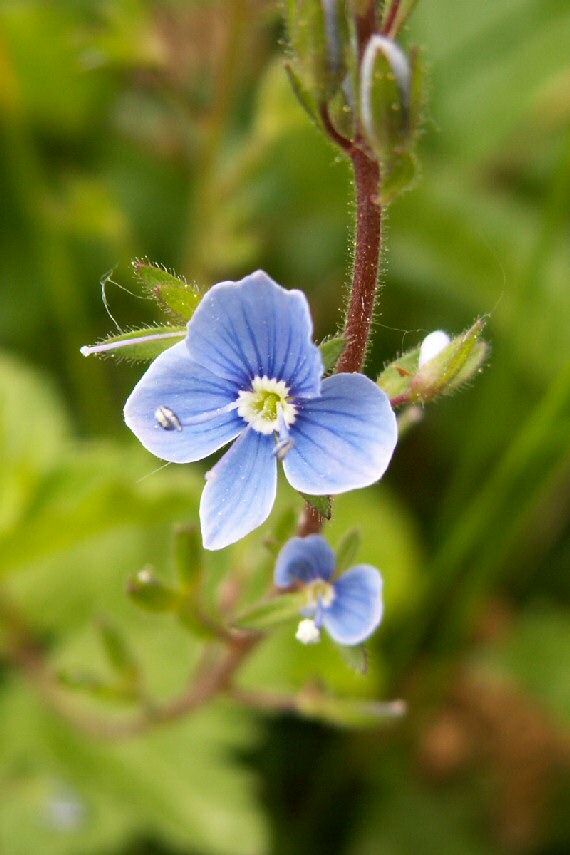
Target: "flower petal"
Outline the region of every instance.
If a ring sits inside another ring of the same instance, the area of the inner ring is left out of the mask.
[[[233,446],[216,465],[207,477],[207,482],[201,498],[200,513],[203,542],[205,549],[217,550],[237,541],[251,532],[267,519],[275,500],[277,480],[277,469],[276,458],[273,452],[275,446],[273,436],[261,434],[251,429],[246,429]]]
[[[281,550],[278,556],[274,576],[274,582],[277,587],[286,588],[299,581],[306,584],[319,579],[327,581],[332,577],[335,566],[335,556],[332,549],[324,538],[318,535],[310,535],[304,538],[296,537],[289,540]]]
[[[204,458],[233,439],[245,428],[245,424],[235,411],[224,413],[198,424],[184,424],[189,420],[234,402],[237,397],[237,389],[232,383],[214,375],[211,371],[192,362],[184,341],[168,349],[157,357],[135,387],[125,405],[124,412],[125,422],[145,447],[159,458],[177,463],[186,463]],[[155,412],[159,407],[168,407],[177,418],[183,429],[166,430],[157,423]]]
[[[284,380],[295,396],[308,397],[318,395],[323,368],[319,350],[312,342],[312,323],[306,298],[300,291],[283,289],[261,270],[237,282],[223,282],[212,287],[201,301],[189,324],[187,342],[190,355],[193,360],[209,368],[219,376],[237,383],[242,390],[248,387],[255,376]]]
[[[389,463],[397,441],[396,419],[387,396],[374,382],[359,374],[338,374],[323,380],[321,397],[300,402],[297,420],[289,427],[294,444],[284,460],[284,469],[286,476],[293,487],[303,492],[317,495],[336,494],[371,485],[383,475]]]
[[[334,585],[335,598],[330,606],[324,610],[324,626],[334,640],[341,644],[352,645],[360,643],[370,636],[379,624],[383,614],[382,591],[382,579],[378,570],[370,565],[357,565],[341,576]]]

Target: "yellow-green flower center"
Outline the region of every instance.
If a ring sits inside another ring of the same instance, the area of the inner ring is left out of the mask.
[[[286,382],[264,376],[254,378],[251,390],[240,391],[237,400],[237,413],[255,430],[263,434],[269,434],[279,431],[280,426],[279,421],[281,415],[287,427],[295,422],[297,410],[289,395],[289,389],[285,383]]]

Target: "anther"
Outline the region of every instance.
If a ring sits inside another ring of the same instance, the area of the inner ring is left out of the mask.
[[[167,431],[182,431],[182,424],[179,418],[173,410],[166,406],[159,406],[153,414],[158,426]]]

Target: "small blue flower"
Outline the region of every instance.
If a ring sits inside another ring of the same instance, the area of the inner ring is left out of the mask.
[[[337,374],[322,381],[323,365],[319,349],[312,342],[312,324],[305,296],[300,291],[282,289],[261,270],[237,282],[222,282],[210,288],[189,323],[186,339],[159,355],[136,386],[124,407],[125,422],[145,447],[159,458],[180,464],[203,459],[234,439],[234,444],[207,475],[200,510],[203,544],[209,550],[221,549],[243,537],[265,521],[274,503],[277,483],[277,460],[282,458],[285,475],[294,488],[307,494],[328,495],[368,486],[380,478],[389,464],[397,439],[396,420],[387,397],[376,384],[361,374]]]
[[[313,643],[319,640],[320,629],[323,625],[334,640],[341,645],[353,645],[361,643],[371,635],[380,623],[383,611],[382,594],[382,579],[378,570],[371,565],[361,564],[351,568],[334,581],[331,581],[335,570],[335,554],[324,538],[319,535],[310,535],[304,538],[296,537],[288,541],[278,555],[274,579],[276,587],[285,588],[300,584],[306,587],[309,605],[303,612],[306,618],[300,623],[296,638],[305,643]]]

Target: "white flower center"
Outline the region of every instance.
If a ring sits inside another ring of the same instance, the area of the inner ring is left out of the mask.
[[[320,603],[322,607],[327,608],[331,606],[335,598],[335,591],[333,585],[320,579],[307,585],[306,589],[307,599],[307,606],[311,608],[316,608]]]
[[[256,431],[263,434],[269,434],[280,431],[280,412],[287,427],[295,422],[297,411],[289,396],[289,389],[284,381],[265,376],[254,378],[251,391],[240,391],[237,400],[237,413]]]

